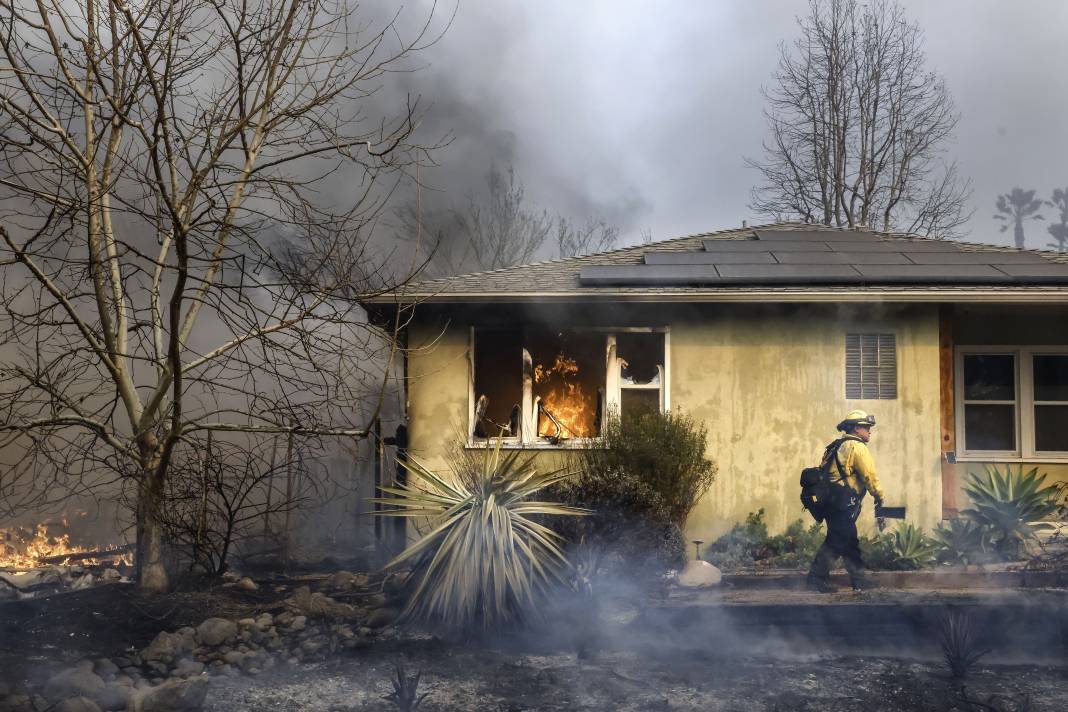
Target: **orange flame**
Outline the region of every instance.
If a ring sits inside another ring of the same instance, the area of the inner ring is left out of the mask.
[[[99,557],[78,558],[77,564],[94,565],[105,563],[132,564],[132,557],[129,552],[116,546],[87,548],[71,544],[71,537],[69,532],[54,533],[50,531],[54,526],[47,523],[40,523],[31,528],[19,527],[0,530],[0,569],[29,569],[50,565],[63,565],[71,563],[71,557],[93,551],[101,551],[106,552],[110,549],[115,549],[114,555],[107,554]],[[67,528],[68,522],[64,519],[62,523],[63,528]]]
[[[534,370],[534,382],[545,386],[546,390],[540,393],[542,408],[550,413],[562,426],[558,434],[556,424],[543,412],[538,414],[538,437],[554,436],[558,435],[562,438],[596,436],[595,428],[597,400],[596,393],[587,393],[577,379],[579,367],[575,360],[562,354],[557,354],[552,367],[547,368],[539,363]]]

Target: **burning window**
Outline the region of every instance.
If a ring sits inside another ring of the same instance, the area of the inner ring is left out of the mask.
[[[599,435],[603,410],[606,368],[605,355],[606,336],[602,334],[569,331],[551,332],[530,332],[527,342],[531,357],[533,378],[532,391],[537,436],[553,440],[595,437]]]
[[[667,335],[665,330],[637,329],[613,331],[535,328],[515,329],[478,329],[474,330],[472,439],[484,439],[505,436],[526,443],[551,443],[599,436],[604,415],[610,411],[631,412],[638,409],[666,410],[667,406],[666,373]]]

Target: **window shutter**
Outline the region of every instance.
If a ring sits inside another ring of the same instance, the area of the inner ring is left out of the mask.
[[[897,393],[896,338],[894,334],[846,334],[846,399],[896,399]]]

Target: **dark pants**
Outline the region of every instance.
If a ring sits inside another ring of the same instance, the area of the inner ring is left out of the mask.
[[[861,556],[855,518],[859,515],[859,507],[852,508],[835,510],[826,518],[827,534],[810,567],[809,576],[813,580],[825,581],[829,578],[830,570],[838,557],[842,557],[846,568],[855,584],[863,574],[864,565]]]

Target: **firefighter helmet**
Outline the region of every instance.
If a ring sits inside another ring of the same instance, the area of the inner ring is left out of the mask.
[[[859,426],[872,428],[875,424],[875,416],[860,410],[853,410],[838,424],[837,429],[844,432],[850,429]]]

